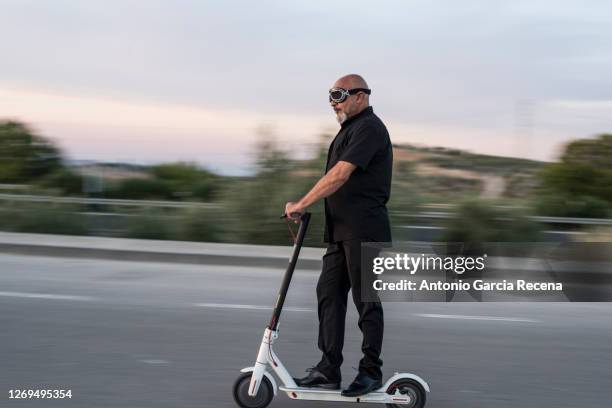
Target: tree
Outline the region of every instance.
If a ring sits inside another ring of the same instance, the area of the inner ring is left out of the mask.
[[[612,135],[602,134],[596,138],[575,140],[567,145],[561,157],[561,161],[547,166],[541,174],[543,187],[543,191],[538,204],[538,210],[547,215],[560,215],[580,217],[605,217],[612,202]]]
[[[299,199],[309,190],[324,173],[320,154],[310,160],[293,160],[287,151],[281,149],[270,139],[258,143],[255,160],[256,166],[256,175],[237,182],[228,190],[225,199],[227,211],[231,219],[227,226],[230,235],[235,241],[249,243],[276,245],[285,245],[292,240],[285,221],[280,219],[287,201]],[[319,202],[308,209],[313,215],[305,245],[315,246],[321,244],[323,233],[323,204]],[[297,225],[291,224],[292,229],[297,229]]]
[[[211,200],[218,189],[218,178],[215,174],[192,163],[170,163],[162,164],[152,167],[151,171],[156,180],[164,182],[171,191],[175,198],[182,197],[191,197],[203,200]]]
[[[22,183],[32,181],[62,168],[62,160],[60,151],[48,140],[35,134],[24,124],[13,121],[0,121],[0,182],[7,183]]]
[[[612,134],[602,134],[597,137],[592,139],[579,139],[568,144],[562,156],[561,161],[568,164],[573,163],[590,165],[599,168],[612,168]]]
[[[470,199],[459,204],[452,218],[446,221],[445,232],[442,239],[443,242],[459,242],[477,246],[489,242],[536,242],[540,236],[540,228],[538,224],[531,220],[524,214],[519,211],[499,208],[486,201]]]

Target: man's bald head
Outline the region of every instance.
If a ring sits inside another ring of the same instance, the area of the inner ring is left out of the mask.
[[[349,74],[340,78],[335,82],[334,87],[340,87],[345,89],[362,88],[369,88],[364,78],[357,74]]]
[[[349,118],[358,114],[369,106],[369,95],[364,92],[357,92],[359,93],[348,96],[343,102],[339,103],[331,101],[331,105],[336,115],[337,120],[341,124]],[[342,88],[348,90],[359,88],[369,89],[367,83],[363,77],[357,74],[351,74],[340,77],[331,88]]]

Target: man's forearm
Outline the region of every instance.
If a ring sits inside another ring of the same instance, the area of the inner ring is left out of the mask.
[[[297,202],[288,202],[285,206],[285,214],[291,218],[294,218],[292,214],[297,213],[302,213],[305,209],[321,199],[327,197],[337,191],[349,178],[357,166],[349,162],[341,160],[332,167],[315,185],[306,195]]]
[[[312,189],[298,202],[300,206],[306,208],[321,199],[327,197],[337,191],[349,178],[342,175],[337,173],[339,172],[330,171],[318,181]]]

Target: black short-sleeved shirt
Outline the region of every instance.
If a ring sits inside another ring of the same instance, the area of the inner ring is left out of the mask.
[[[352,239],[361,239],[369,241],[391,241],[390,225],[386,205],[390,195],[393,157],[391,144],[388,132],[384,124],[374,113],[372,108],[368,107],[358,114],[346,120],[330,146],[327,159],[326,173],[339,161],[350,162],[357,167],[346,182],[335,192],[325,199],[325,213],[326,223],[324,241],[329,242],[337,242]]]

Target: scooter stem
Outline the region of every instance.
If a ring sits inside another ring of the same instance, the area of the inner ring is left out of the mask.
[[[272,316],[268,328],[272,331],[276,331],[285,299],[299,255],[310,220],[311,214],[305,211],[300,217],[300,223],[298,233],[293,248],[292,254],[281,284]]]

